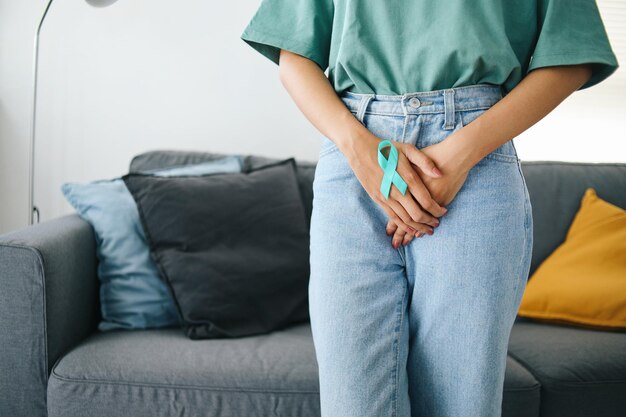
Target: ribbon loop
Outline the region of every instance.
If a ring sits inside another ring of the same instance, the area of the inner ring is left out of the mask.
[[[382,140],[378,146],[378,162],[384,173],[380,189],[381,193],[388,199],[392,183],[396,186],[403,195],[405,195],[407,188],[407,184],[402,178],[396,170],[398,162],[398,151],[391,141],[387,140]],[[390,147],[388,159],[382,154],[381,149],[388,146]]]

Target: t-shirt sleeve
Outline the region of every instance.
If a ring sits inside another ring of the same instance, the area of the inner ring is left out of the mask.
[[[242,33],[239,37],[260,53],[278,65],[280,49],[284,49],[310,59],[317,63],[324,72],[328,68],[334,10],[333,0],[262,0],[261,4]]]
[[[595,0],[538,0],[538,22],[539,34],[527,72],[542,67],[561,65],[570,65],[588,63],[592,68],[592,77],[578,89],[580,90],[590,87],[602,81],[615,72],[619,65],[610,44],[607,33]]]

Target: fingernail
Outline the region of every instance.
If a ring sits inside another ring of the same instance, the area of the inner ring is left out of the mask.
[[[432,172],[436,175],[441,176],[443,175],[441,171],[436,167],[433,167]]]

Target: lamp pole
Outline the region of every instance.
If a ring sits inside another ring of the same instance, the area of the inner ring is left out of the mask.
[[[39,42],[40,34],[42,26],[47,15],[51,5],[54,0],[49,0],[47,5],[41,18],[36,32],[34,44],[33,78],[33,93],[32,108],[31,131],[29,155],[29,225],[34,224],[34,213],[37,212],[37,223],[39,223],[40,217],[38,208],[33,205],[34,183],[34,160],[35,140],[37,92],[38,68]]]
[[[32,110],[31,129],[29,155],[29,191],[28,195],[29,199],[28,203],[29,211],[29,225],[34,224],[34,213],[37,213],[37,224],[40,220],[40,210],[33,204],[34,190],[34,162],[35,150],[36,128],[36,117],[37,99],[38,77],[39,43],[40,35],[43,24],[51,6],[54,0],[49,0],[38,25],[35,37],[34,46],[33,77],[33,90]],[[94,7],[106,7],[116,2],[118,0],[84,0],[90,5]]]

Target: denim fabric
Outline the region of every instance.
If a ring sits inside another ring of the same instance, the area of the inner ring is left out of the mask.
[[[309,301],[312,333],[319,370],[321,417],[404,417],[417,416],[440,417],[499,417],[501,413],[508,340],[528,277],[533,242],[531,205],[519,158],[511,140],[500,146],[474,166],[432,235],[414,239],[409,245],[394,249],[385,231],[388,218],[385,212],[364,190],[344,156],[330,139],[323,137],[313,184],[313,205],[311,221]],[[476,84],[457,88],[392,95],[343,93],[339,96],[359,121],[379,138],[414,144],[419,148],[440,142],[478,117],[503,97],[499,85]]]

